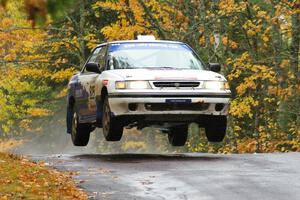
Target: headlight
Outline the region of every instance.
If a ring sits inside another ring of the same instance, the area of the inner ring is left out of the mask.
[[[203,88],[208,89],[224,90],[229,90],[229,86],[228,82],[224,81],[205,81],[204,84]]]
[[[117,81],[115,84],[115,88],[118,89],[151,89],[151,87],[148,81]]]

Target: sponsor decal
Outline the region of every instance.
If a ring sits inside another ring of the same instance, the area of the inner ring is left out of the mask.
[[[111,44],[109,50],[109,52],[112,52],[122,50],[132,50],[141,49],[139,50],[146,49],[169,49],[183,51],[190,51],[190,50],[185,44],[181,44],[163,43],[156,43],[146,42],[144,43],[123,43]]]

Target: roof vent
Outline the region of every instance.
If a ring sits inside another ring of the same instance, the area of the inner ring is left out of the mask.
[[[138,35],[137,38],[137,40],[141,40],[148,41],[155,40],[155,36],[151,35]]]

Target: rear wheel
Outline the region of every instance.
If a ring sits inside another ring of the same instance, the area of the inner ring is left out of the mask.
[[[73,115],[72,124],[72,128],[71,135],[72,141],[75,147],[76,146],[85,146],[88,144],[90,136],[90,131],[91,133],[92,128],[90,124],[80,123],[79,122],[77,112],[75,111]]]
[[[108,97],[106,96],[103,103],[103,107],[102,124],[103,132],[104,136],[107,141],[118,141],[122,138],[123,132],[123,127],[121,122],[116,119],[118,118],[113,117],[112,113],[111,112],[109,104]]]
[[[227,117],[225,116],[209,116],[206,122],[205,128],[206,136],[209,142],[222,142],[226,134],[227,121]]]
[[[177,126],[170,128],[170,133],[169,131],[168,137],[169,143],[173,146],[184,146],[187,140],[188,132],[188,125],[180,125],[182,126]]]

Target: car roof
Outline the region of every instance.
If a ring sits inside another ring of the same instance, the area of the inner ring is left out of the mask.
[[[118,41],[113,41],[99,44],[95,47],[97,47],[105,45],[113,44],[126,43],[163,43],[178,44],[185,44],[185,43],[177,41],[163,40],[122,40]]]

